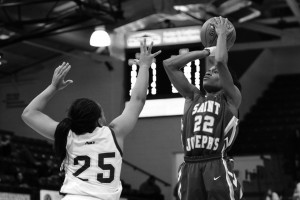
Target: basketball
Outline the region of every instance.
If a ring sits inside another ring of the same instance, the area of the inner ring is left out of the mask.
[[[216,34],[214,26],[215,24],[214,18],[210,18],[204,23],[201,29],[200,35],[202,44],[206,47],[216,46],[217,40],[217,34]],[[227,39],[227,49],[229,50],[233,45],[235,41],[236,37],[236,32],[234,27],[232,23],[228,20],[227,27],[228,29],[232,29],[232,31],[228,34]]]

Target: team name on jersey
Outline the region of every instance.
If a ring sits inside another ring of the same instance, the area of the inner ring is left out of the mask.
[[[213,113],[217,115],[219,114],[220,107],[220,103],[210,100],[206,101],[201,103],[201,104],[199,103],[194,106],[192,114],[193,115],[200,113],[208,112]]]
[[[209,149],[216,150],[217,150],[219,145],[219,138],[215,138],[210,136],[202,135],[197,135],[187,138],[186,149],[188,151],[190,151],[194,149],[198,149],[203,148],[201,149],[206,149],[211,150]]]

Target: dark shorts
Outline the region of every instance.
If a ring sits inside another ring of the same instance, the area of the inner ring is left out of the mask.
[[[184,162],[180,167],[178,177],[179,183],[178,190],[178,194],[181,200],[237,200],[241,199],[242,195],[242,191],[240,185],[235,176],[234,172],[230,172],[227,167],[227,163],[225,159],[220,158],[201,162]]]

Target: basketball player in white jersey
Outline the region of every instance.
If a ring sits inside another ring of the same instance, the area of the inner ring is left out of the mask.
[[[32,100],[22,113],[22,118],[26,124],[40,134],[47,138],[54,140],[55,152],[62,162],[61,170],[65,171],[65,178],[60,191],[64,195],[63,200],[116,200],[120,198],[122,187],[120,180],[120,176],[122,161],[122,154],[124,139],[128,133],[132,131],[136,123],[145,103],[149,77],[149,68],[154,59],[161,51],[151,54],[152,44],[147,47],[145,38],[141,43],[140,48],[140,59],[135,61],[139,66],[139,71],[135,85],[132,91],[131,98],[121,115],[116,118],[107,126],[105,126],[105,118],[102,109],[99,104],[89,99],[84,98],[75,100],[72,104],[68,112],[68,116],[60,122],[55,121],[44,113],[43,111],[47,104],[58,91],[63,89],[73,82],[72,80],[65,80],[65,78],[71,68],[70,64],[63,62],[54,72],[51,84],[45,90]]]

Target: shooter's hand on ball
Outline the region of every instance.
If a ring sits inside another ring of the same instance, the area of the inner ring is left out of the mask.
[[[218,36],[222,34],[225,34],[227,36],[233,29],[233,27],[228,23],[228,19],[226,18],[224,18],[220,16],[221,17],[217,17],[213,18],[215,19],[215,29],[216,33]]]

